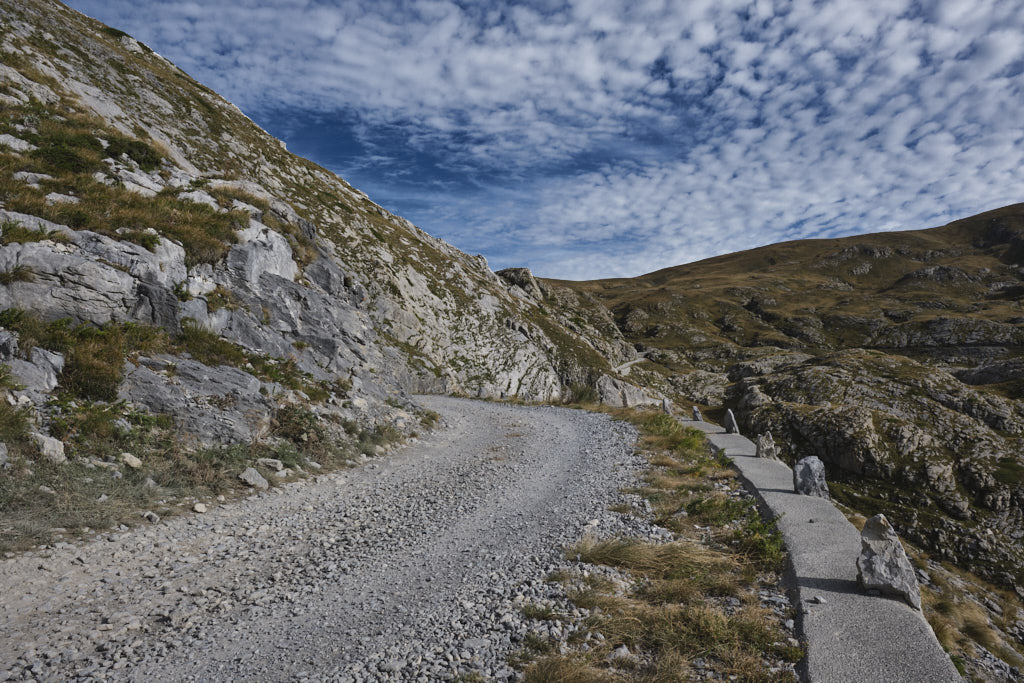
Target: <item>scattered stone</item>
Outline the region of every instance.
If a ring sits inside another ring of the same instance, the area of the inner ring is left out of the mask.
[[[160,521],[160,517],[155,512],[149,511],[145,511],[142,515],[143,518],[152,523],[156,523]]]
[[[203,503],[199,502],[194,504],[193,508],[192,508],[194,512],[201,514],[207,512],[207,506]]]
[[[33,151],[38,148],[34,145],[26,141],[9,134],[2,134],[0,137],[0,144],[13,150],[16,152],[28,152]]]
[[[120,457],[123,463],[127,466],[133,469],[138,469],[142,467],[142,462],[139,458],[128,452],[123,452],[125,453],[121,453]]]
[[[623,644],[613,650],[608,656],[606,662],[613,664],[627,664],[635,661],[636,657],[625,644]]]
[[[250,486],[259,489],[264,490],[269,488],[269,484],[256,469],[249,467],[242,472],[239,476],[239,479]]]
[[[65,455],[63,442],[42,433],[35,432],[31,434],[31,437],[38,446],[41,456],[55,464],[63,464],[67,459]]]
[[[731,434],[741,434],[735,417],[732,410],[728,409],[724,420],[725,424],[726,433]]]
[[[921,599],[914,569],[894,529],[881,513],[867,520],[862,531],[862,551],[857,560],[858,582],[865,590],[878,590],[883,594],[901,597],[914,609],[921,610]]]
[[[21,171],[13,174],[14,179],[37,187],[42,180],[54,180],[53,176],[46,174]]]
[[[9,463],[8,449],[6,444],[0,441],[0,470],[5,470],[11,467],[10,461]]]
[[[693,406],[692,410],[693,414],[693,420],[699,422],[703,422],[703,418],[700,410],[697,406]]]
[[[285,468],[284,464],[279,459],[265,458],[259,458],[256,462],[258,466],[267,468],[279,472],[283,471]]]
[[[667,397],[662,399],[662,410],[664,414],[669,415],[673,415],[673,408],[672,403]]]
[[[45,196],[45,200],[48,205],[63,204],[78,204],[81,200],[77,197],[54,192],[51,192]]]
[[[793,479],[795,492],[802,495],[815,496],[830,500],[829,492],[825,477],[824,463],[817,456],[808,456],[797,462],[793,469]]]
[[[757,457],[779,461],[778,450],[770,431],[758,436],[756,442],[756,451]]]
[[[158,484],[151,478],[147,477],[143,484],[143,488],[157,488]]]
[[[820,596],[813,596],[807,601],[814,604],[827,604],[826,599]]]
[[[50,487],[43,485],[39,486],[39,491],[46,494],[51,495],[56,495],[56,491]]]

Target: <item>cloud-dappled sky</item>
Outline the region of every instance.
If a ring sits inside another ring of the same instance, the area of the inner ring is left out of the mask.
[[[728,0],[537,0],[525,2],[452,2],[445,0],[65,0],[73,7],[137,37],[233,102],[296,152],[334,170],[378,202],[467,251],[486,254],[493,268],[526,264],[543,276],[573,279],[634,275],[700,258],[788,239],[927,227],[1024,199],[1024,3],[1019,0],[877,0],[732,2]]]

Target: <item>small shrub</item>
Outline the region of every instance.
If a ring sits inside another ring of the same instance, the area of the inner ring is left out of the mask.
[[[582,383],[578,383],[570,386],[565,397],[564,402],[570,404],[584,405],[598,403],[599,397],[596,388],[590,384]]]
[[[40,163],[48,173],[53,175],[72,174],[90,174],[104,169],[102,159],[105,155],[103,146],[95,136],[88,133],[57,129],[52,129],[42,134],[38,143],[38,148],[30,153],[30,157]]]
[[[528,619],[544,621],[550,621],[557,620],[558,615],[552,607],[541,605],[534,603],[526,603],[521,609],[523,616]]]
[[[248,359],[242,348],[222,338],[215,332],[198,324],[194,320],[186,319],[183,323],[181,332],[176,339],[178,346],[202,363],[213,366],[220,365],[239,366],[244,364]]]
[[[325,440],[326,434],[321,421],[319,417],[307,408],[296,404],[291,404],[281,408],[274,419],[273,430],[275,434],[290,441],[298,446],[312,449]]]
[[[0,284],[8,286],[17,282],[30,282],[35,279],[33,271],[28,267],[23,265],[19,265],[7,271],[0,272]]]
[[[30,411],[26,407],[18,406],[12,406],[5,400],[0,400],[0,440],[10,446],[13,443],[21,442],[27,440],[30,424]],[[11,390],[19,387],[11,378],[9,366],[0,365],[0,388]]]
[[[239,305],[238,299],[233,292],[218,284],[215,289],[204,297],[206,301],[208,310],[212,312],[222,309],[230,310],[232,311],[238,309]]]
[[[116,136],[109,139],[109,145],[106,150],[107,155],[116,159],[123,154],[135,161],[142,170],[148,172],[156,169],[162,161],[162,157],[157,150],[145,142],[120,136]]]
[[[101,30],[106,34],[116,39],[120,39],[126,37],[130,37],[128,34],[121,30],[108,26],[104,26]]]
[[[20,243],[35,242],[47,240],[60,243],[64,243],[68,242],[68,238],[62,233],[43,229],[35,230],[27,227],[16,221],[5,221],[0,226],[0,244],[5,245],[16,243]]]
[[[63,354],[65,358],[65,366],[60,378],[60,388],[83,399],[103,401],[116,400],[117,388],[123,377],[124,362],[130,353],[153,352],[165,349],[167,345],[166,335],[158,328],[130,323],[112,323],[99,327],[86,324],[75,325],[68,319],[45,322],[33,314],[19,309],[8,309],[0,312],[0,325],[19,333],[19,348],[25,353],[35,346]]]

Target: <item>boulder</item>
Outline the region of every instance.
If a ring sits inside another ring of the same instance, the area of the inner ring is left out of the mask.
[[[673,412],[672,402],[667,398],[662,398],[662,410],[664,414],[672,416]]]
[[[61,464],[67,461],[64,450],[64,444],[59,440],[44,434],[36,432],[30,435],[38,447],[42,457],[55,464]]]
[[[756,440],[756,453],[758,457],[779,461],[778,450],[770,431],[758,436]]]
[[[277,459],[267,458],[260,458],[256,461],[258,466],[267,468],[279,472],[283,471],[285,468],[283,462]]]
[[[132,454],[127,452],[123,452],[120,457],[123,463],[127,466],[133,469],[138,469],[142,467],[142,462],[139,458]]]
[[[14,356],[5,361],[10,369],[11,375],[15,382],[22,387],[17,395],[25,395],[37,403],[42,403],[46,401],[48,393],[53,391],[57,386],[65,361],[63,355],[36,347],[31,350],[29,361]]]
[[[7,444],[0,442],[0,471],[8,469],[11,467],[9,460]]]
[[[16,152],[27,152],[34,151],[37,147],[29,142],[8,134],[0,134],[0,145],[4,146]]]
[[[862,550],[857,560],[858,582],[865,590],[878,591],[883,594],[901,597],[914,609],[921,610],[921,598],[916,576],[912,565],[895,531],[884,515],[878,514],[868,520],[862,531]]]
[[[254,488],[264,490],[269,488],[269,484],[256,469],[249,467],[244,470],[239,476],[239,479],[246,484]]]
[[[824,465],[820,459],[815,456],[808,456],[797,462],[793,469],[794,491],[799,494],[830,499],[828,487],[826,482]]]
[[[727,434],[741,434],[735,417],[731,409],[727,409],[724,424]]]
[[[632,407],[644,405],[655,405],[659,402],[650,396],[642,389],[632,384],[613,378],[608,375],[604,375],[595,383],[600,403],[616,407]]]
[[[703,422],[703,418],[700,410],[697,406],[693,406],[692,410],[693,416],[693,420],[699,422]]]

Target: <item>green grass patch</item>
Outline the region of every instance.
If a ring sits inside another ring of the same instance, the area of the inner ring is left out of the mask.
[[[64,233],[42,229],[36,230],[27,227],[16,221],[5,221],[0,224],[0,245],[7,245],[15,243],[22,243],[35,242],[47,240],[60,243],[67,243],[68,239]]]

